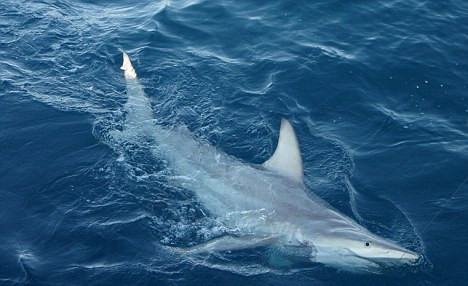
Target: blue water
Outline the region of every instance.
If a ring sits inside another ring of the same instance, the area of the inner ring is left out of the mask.
[[[468,174],[468,2],[462,0],[440,1],[255,1],[192,1],[2,0],[0,10],[0,285],[297,285],[468,285],[468,184],[462,185]],[[129,53],[154,110],[155,118],[168,125],[186,125],[198,140],[206,140],[227,153],[251,163],[262,163],[274,151],[281,116],[290,119],[297,131],[303,155],[307,188],[375,233],[423,255],[422,261],[395,272],[375,274],[345,271],[320,264],[273,266],[268,263],[268,249],[253,249],[208,258],[204,263],[197,263],[166,250],[168,246],[188,246],[223,234],[223,225],[206,211],[192,192],[165,184],[165,164],[148,152],[148,145],[114,146],[107,141],[109,132],[119,128],[125,97],[125,82],[120,68],[122,48]]]

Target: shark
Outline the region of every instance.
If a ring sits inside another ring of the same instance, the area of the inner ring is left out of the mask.
[[[262,164],[253,164],[243,161],[225,153],[206,142],[197,141],[187,128],[166,127],[156,123],[149,97],[144,92],[128,54],[124,51],[122,69],[125,77],[127,101],[124,105],[125,113],[125,123],[122,132],[151,138],[158,146],[157,156],[163,156],[168,165],[176,171],[180,186],[195,192],[197,198],[211,214],[218,218],[229,227],[238,231],[189,247],[181,248],[186,255],[241,250],[259,247],[275,247],[283,255],[302,259],[308,262],[321,263],[337,267],[346,266],[378,267],[383,264],[413,263],[419,259],[420,255],[389,240],[372,233],[349,217],[341,213],[317,196],[311,194],[305,187],[303,164],[299,142],[293,127],[287,119],[281,119],[278,142],[275,152]]]

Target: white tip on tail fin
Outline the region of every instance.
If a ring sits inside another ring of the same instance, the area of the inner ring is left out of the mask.
[[[124,50],[123,52],[123,65],[122,63],[121,69],[125,71],[125,78],[128,79],[132,79],[136,78],[136,73],[133,67],[129,57],[127,53]]]
[[[299,144],[294,129],[287,119],[282,119],[281,124],[279,138],[277,147],[274,153],[263,165],[266,168],[287,176],[301,183],[303,182],[303,164]]]

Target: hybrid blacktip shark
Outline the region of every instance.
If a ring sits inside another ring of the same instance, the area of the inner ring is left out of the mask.
[[[124,52],[122,69],[125,75],[128,100],[125,105],[126,117],[123,130],[119,132],[141,136],[148,136],[157,143],[159,150],[158,157],[163,153],[169,165],[176,171],[179,178],[186,178],[178,182],[186,188],[194,191],[202,204],[230,228],[240,230],[234,235],[227,235],[183,250],[187,254],[228,251],[265,246],[274,246],[287,256],[296,256],[306,260],[337,266],[378,266],[382,263],[395,263],[412,262],[418,259],[419,255],[371,232],[331,207],[320,198],[307,194],[303,181],[304,177],[303,166],[299,144],[294,129],[288,120],[282,119],[277,147],[272,156],[261,165],[248,164],[226,154],[210,145],[197,142],[185,128],[167,128],[154,123],[150,100],[145,94],[128,55]]]

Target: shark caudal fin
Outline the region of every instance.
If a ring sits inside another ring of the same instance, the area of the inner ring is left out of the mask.
[[[126,81],[126,89],[127,101],[124,106],[126,113],[125,126],[128,127],[139,126],[139,127],[143,126],[149,122],[153,119],[153,111],[151,107],[150,99],[145,93],[143,87],[138,80],[135,70],[133,67],[130,58],[124,50],[123,55],[123,63],[121,68],[124,72],[124,74]]]
[[[273,155],[267,161],[263,163],[263,167],[287,176],[301,183],[303,182],[304,175],[303,172],[303,164],[299,144],[294,130],[289,121],[283,118],[281,122],[280,132],[277,147]]]
[[[128,79],[133,79],[137,76],[135,71],[132,65],[131,61],[129,57],[125,51],[123,51],[123,63],[121,67],[121,69],[125,71],[125,78]]]

